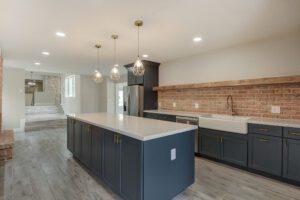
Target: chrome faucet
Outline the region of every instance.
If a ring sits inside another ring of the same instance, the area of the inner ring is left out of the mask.
[[[226,107],[228,111],[230,108],[230,113],[231,115],[235,115],[235,113],[233,107],[233,99],[232,95],[228,95],[227,98],[227,102]]]

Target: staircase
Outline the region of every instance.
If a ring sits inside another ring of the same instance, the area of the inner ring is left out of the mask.
[[[34,131],[38,131],[47,129],[60,128],[66,127],[67,123],[66,117],[61,106],[26,106],[26,115],[25,128],[25,132]]]

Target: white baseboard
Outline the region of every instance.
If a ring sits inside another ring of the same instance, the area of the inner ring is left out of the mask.
[[[25,126],[25,118],[21,118],[23,119],[20,119],[20,127],[18,128],[14,128],[13,130],[15,133],[20,132],[24,132]]]

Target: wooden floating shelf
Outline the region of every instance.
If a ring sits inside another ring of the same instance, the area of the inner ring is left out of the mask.
[[[175,85],[163,86],[153,87],[153,91],[173,90],[184,89],[193,89],[202,88],[223,87],[241,86],[262,85],[279,84],[296,83],[300,83],[300,74],[296,76],[275,77],[267,78],[252,79],[240,80],[227,81],[215,82],[204,83],[190,84]]]

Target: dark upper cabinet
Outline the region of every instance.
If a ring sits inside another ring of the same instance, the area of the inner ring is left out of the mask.
[[[132,71],[132,67],[134,66],[134,63],[133,63],[123,66],[128,70],[127,77],[128,86],[133,85],[143,85],[144,87],[144,110],[157,109],[157,92],[153,91],[153,87],[158,86],[159,74],[159,65],[161,64],[154,62],[150,61],[142,60],[143,63],[145,68],[145,72],[143,76],[135,76]]]
[[[131,85],[143,85],[144,83],[144,76],[135,76],[132,71],[131,69],[131,65],[129,69],[128,67],[128,73],[127,77],[129,87]]]
[[[221,157],[221,136],[219,132],[214,130],[200,128],[199,130],[200,136],[200,144],[200,153],[207,156],[220,159]]]
[[[83,123],[82,126],[82,139],[80,159],[82,163],[83,163],[88,167],[90,167],[91,157],[91,125]]]
[[[69,151],[73,153],[74,151],[74,119],[68,118],[67,121],[68,119],[67,128],[67,147]]]
[[[228,162],[242,166],[246,167],[247,166],[248,154],[247,156],[248,139],[247,135],[234,134],[226,133],[221,136],[221,155],[222,159]]]
[[[116,191],[120,192],[120,160],[121,146],[117,143],[117,139],[118,135],[110,131],[106,130],[104,130],[103,135],[103,169],[102,180]]]
[[[249,137],[249,147],[248,151],[249,157],[249,168],[255,169],[264,172],[275,175],[281,176],[282,172],[282,138],[280,137],[276,137],[259,134],[250,134]]]
[[[81,145],[82,137],[81,139],[82,135],[82,123],[79,121],[75,120],[74,125],[74,151],[73,155],[77,158],[79,159],[81,155]]]
[[[122,135],[123,136],[119,136],[119,142],[118,142],[121,146],[121,189],[120,191],[121,195],[124,199],[133,200],[137,200],[142,199],[142,187],[140,183],[142,182],[142,167],[141,169],[142,163],[142,142],[138,140]]]
[[[97,177],[101,178],[102,176],[102,162],[103,144],[103,134],[104,130],[98,127],[93,126],[91,132],[91,169],[95,174]]]

